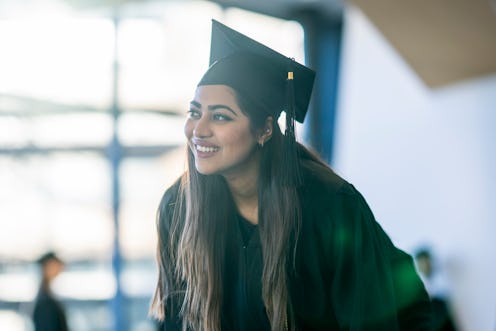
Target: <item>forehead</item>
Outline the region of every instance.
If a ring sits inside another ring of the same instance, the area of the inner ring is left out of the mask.
[[[206,85],[202,86],[198,86],[195,92],[195,96],[194,100],[198,102],[204,106],[211,104],[222,104],[227,105],[231,107],[235,106],[235,108],[239,109],[239,107],[234,90],[230,87],[225,85]]]

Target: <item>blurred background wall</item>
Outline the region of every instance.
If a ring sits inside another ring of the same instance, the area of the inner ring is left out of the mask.
[[[429,88],[359,9],[352,8],[347,11],[347,21],[345,35],[336,138],[335,168],[346,178],[352,181],[365,196],[379,221],[397,244],[412,253],[425,244],[437,254],[439,267],[444,274],[446,285],[450,287],[456,320],[462,330],[496,330],[496,287],[494,280],[496,273],[496,143],[496,76],[491,74],[435,88]]]
[[[197,82],[208,63],[211,17],[314,67],[319,74],[308,124],[299,128],[301,140],[313,146],[343,176],[363,192],[379,222],[397,245],[411,254],[425,244],[434,250],[444,283],[449,289],[454,316],[461,330],[496,331],[496,221],[496,81],[492,43],[496,15],[489,1],[474,1],[468,14],[482,12],[485,19],[469,20],[470,30],[456,5],[428,11],[424,1],[407,15],[387,0],[381,0],[376,6],[338,1],[158,1],[8,0],[0,2],[0,330],[32,330],[28,317],[40,278],[34,260],[47,249],[55,250],[66,262],[66,268],[54,286],[67,308],[72,330],[155,330],[156,324],[147,317],[147,307],[156,281],[155,250],[155,211],[163,191],[180,174],[184,166],[183,118]],[[467,32],[470,42],[447,38],[454,30]],[[450,12],[457,14],[460,24],[451,29]],[[432,33],[415,27],[415,23],[431,28]],[[465,54],[458,49],[474,50]]]

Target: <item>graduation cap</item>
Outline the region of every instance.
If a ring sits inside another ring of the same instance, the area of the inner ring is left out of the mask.
[[[228,85],[257,106],[257,111],[261,111],[277,120],[282,111],[286,111],[285,147],[283,153],[286,175],[282,176],[285,185],[297,185],[301,182],[298,165],[294,127],[294,120],[303,123],[308,107],[313,87],[315,72],[309,68],[230,28],[212,19],[212,28],[210,58],[210,66],[198,85]]]
[[[312,92],[315,75],[314,71],[254,40],[212,19],[212,32],[210,48],[210,67],[203,77],[198,85],[210,85],[217,84],[228,85],[244,96],[251,99],[270,115],[277,118],[282,111],[286,111],[287,115],[293,115],[298,122],[303,123]],[[290,94],[288,101],[288,72],[292,73],[290,85],[294,85],[289,92],[294,92],[294,98]],[[289,113],[293,110],[288,108],[294,108],[294,115]]]
[[[203,77],[198,85],[212,85],[217,84],[228,85],[246,97],[248,97],[257,104],[262,105],[266,111],[277,119],[281,111],[285,111],[289,117],[294,117],[298,122],[303,123],[308,107],[312,91],[315,74],[314,71],[254,40],[226,26],[215,20],[212,20],[212,29],[210,55],[210,67]],[[288,96],[288,92],[295,94]]]

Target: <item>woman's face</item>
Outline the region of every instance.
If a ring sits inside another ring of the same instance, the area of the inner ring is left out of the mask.
[[[188,140],[188,145],[194,155],[196,170],[204,175],[215,174],[227,175],[244,173],[250,167],[257,166],[256,149],[257,140],[250,126],[250,120],[241,110],[236,100],[235,93],[230,87],[223,85],[198,86],[194,99],[191,103],[184,129],[185,134]]]

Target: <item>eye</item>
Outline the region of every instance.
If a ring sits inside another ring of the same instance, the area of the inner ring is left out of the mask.
[[[232,118],[228,116],[221,113],[214,113],[212,116],[212,118],[216,121],[231,121],[232,119]]]
[[[201,112],[195,109],[191,109],[187,111],[187,114],[188,118],[194,119],[198,119],[201,118]]]

